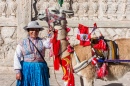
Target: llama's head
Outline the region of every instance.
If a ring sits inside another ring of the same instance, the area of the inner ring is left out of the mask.
[[[65,10],[61,8],[58,9],[54,8],[49,8],[47,9],[43,12],[38,14],[38,19],[40,20],[44,20],[48,22],[53,23],[53,26],[58,25],[62,25],[67,22],[65,21],[66,19],[66,13],[68,15],[72,15],[73,13],[73,11],[69,10]]]

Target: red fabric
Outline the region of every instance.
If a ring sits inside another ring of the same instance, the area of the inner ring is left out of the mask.
[[[54,31],[54,36],[52,40],[53,51],[54,57],[55,58],[54,61],[54,68],[55,70],[59,70],[60,64],[60,56],[57,54],[59,54],[60,46],[60,40],[57,40],[57,37],[58,31]]]
[[[96,43],[94,46],[95,49],[99,49],[104,51],[108,49],[107,48],[105,41],[104,43],[104,40],[100,39],[100,40],[97,45]]]
[[[98,78],[102,78],[106,76],[108,74],[107,67],[106,63],[103,63],[102,67],[97,71],[97,74]]]
[[[79,31],[79,34],[77,34],[77,39],[80,40],[80,45],[85,46],[89,46],[90,44],[91,33],[90,35],[89,32],[89,28],[88,27],[81,24],[80,23],[78,27]],[[80,35],[81,34],[88,34],[88,40],[87,41],[83,41],[79,38],[81,38]]]
[[[70,30],[70,28],[66,28],[66,31],[69,32]]]
[[[96,57],[92,59],[92,64],[94,65],[98,64],[96,63],[98,62]]]
[[[63,72],[63,78],[62,78],[66,83],[67,81],[67,86],[75,86],[74,81],[73,69],[72,68],[70,58],[71,58],[69,54],[68,56],[65,57],[61,60]]]
[[[74,50],[72,46],[70,45],[67,46],[67,51],[70,53],[72,53]]]
[[[88,34],[89,30],[88,32],[88,27],[81,24],[79,24],[78,29],[79,29],[81,34],[83,33],[86,34],[84,33]]]

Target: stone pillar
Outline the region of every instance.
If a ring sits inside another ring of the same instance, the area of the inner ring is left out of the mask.
[[[17,41],[18,41],[23,38],[27,36],[26,30],[25,32],[23,28],[23,27],[28,24],[29,21],[31,21],[31,4],[32,0],[21,0],[20,2],[19,0],[18,7],[18,13],[17,11],[18,15],[18,21],[17,34]]]

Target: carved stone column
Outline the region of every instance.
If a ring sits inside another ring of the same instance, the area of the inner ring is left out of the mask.
[[[18,13],[17,11],[18,15],[18,23],[17,27],[18,25],[17,30],[17,41],[18,41],[22,38],[26,37],[27,36],[26,31],[24,31],[23,27],[28,24],[29,21],[31,21],[31,4],[32,0],[21,0],[20,2],[19,0],[18,7]]]

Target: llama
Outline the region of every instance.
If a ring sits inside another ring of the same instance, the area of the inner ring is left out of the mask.
[[[63,20],[60,20],[58,17],[58,23],[55,23],[54,25],[54,29],[59,32],[58,33],[56,39],[56,40],[60,40],[59,50],[58,55],[59,55],[61,60],[65,57],[69,55],[70,55],[71,59],[70,57],[70,62],[71,62],[69,66],[72,66],[72,68],[76,68],[77,67],[82,63],[88,62],[92,57],[92,47],[90,46],[85,46],[85,47],[80,45],[76,45],[72,48],[74,48],[74,52],[73,53],[69,53],[67,49],[68,45],[70,44],[66,38],[67,34],[66,30],[66,26],[67,22],[66,23],[65,15],[61,15],[64,16]],[[110,80],[116,80],[120,78],[128,72],[130,71],[130,63],[125,63],[121,62],[116,64],[114,63],[108,63],[107,70],[108,68],[108,74],[104,77],[101,79]],[[88,63],[87,66],[83,67],[82,69],[77,71],[78,72],[74,72],[76,73],[82,77],[84,82],[84,86],[94,86],[94,81],[96,74],[96,67],[90,63]],[[130,44],[129,46],[130,39],[119,39],[115,40],[118,46],[119,58],[121,60],[130,60],[130,53],[129,55],[130,49]],[[77,59],[75,57],[75,52],[79,60],[79,62],[77,62]],[[68,82],[65,81],[65,86],[67,86]],[[66,14],[64,13],[63,13],[61,14]]]
[[[74,50],[80,62],[80,63],[77,62],[75,57],[74,53],[70,53],[66,50],[64,49],[68,46],[69,42],[66,40],[61,40],[64,38],[61,38],[60,51],[61,52],[63,53],[60,56],[61,59],[69,55],[69,53],[71,57],[71,61],[73,68],[77,67],[77,66],[86,61],[87,61],[92,58],[92,47],[90,46],[85,46],[85,47],[80,45],[76,45],[74,46]],[[108,70],[108,74],[103,78],[102,79],[111,81],[112,80],[116,80],[120,78],[128,72],[130,71],[130,63],[126,63],[126,62],[124,63],[108,63],[107,70]],[[84,86],[94,86],[94,80],[96,77],[96,67],[90,63],[91,64],[89,64],[85,67],[77,72],[76,73],[83,78],[84,84]],[[130,53],[130,47],[129,43],[130,39],[118,39],[116,40],[115,40],[118,46],[119,54],[119,59],[122,60],[130,60],[130,56],[129,51]],[[55,26],[55,30],[57,28],[61,28],[61,26]],[[61,37],[61,33],[57,33],[59,34],[58,37]],[[64,29],[60,29],[61,30],[60,32],[64,31]],[[57,39],[60,40],[60,38]],[[62,35],[63,37],[63,34]]]

